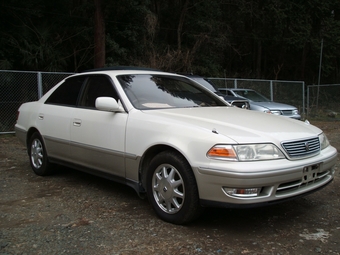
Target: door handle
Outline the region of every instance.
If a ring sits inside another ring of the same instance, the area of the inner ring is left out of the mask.
[[[82,122],[81,119],[74,119],[73,124],[73,126],[78,127],[80,127]]]

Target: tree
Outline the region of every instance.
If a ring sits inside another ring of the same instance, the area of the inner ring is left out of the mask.
[[[129,65],[153,67],[167,71],[201,74],[207,76],[254,78],[296,80],[303,80],[307,83],[315,83],[318,76],[321,39],[324,41],[322,68],[322,82],[333,83],[340,82],[340,1],[328,0],[321,1],[315,0],[298,1],[292,0],[171,0],[71,0],[44,1],[40,0],[8,0],[2,3],[0,10],[0,69],[44,70],[53,71],[78,71],[112,65]]]
[[[94,16],[94,64],[94,68],[97,68],[104,67],[105,63],[105,32],[105,24],[103,10],[102,0],[94,0],[95,13]]]

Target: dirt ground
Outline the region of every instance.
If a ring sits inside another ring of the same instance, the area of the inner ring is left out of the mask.
[[[45,177],[36,176],[30,168],[26,150],[15,138],[15,136],[0,136],[0,255],[19,254],[26,255],[35,254],[99,254],[104,255],[125,254],[276,254],[340,254],[340,174],[337,166],[335,180],[325,188],[308,196],[273,206],[251,209],[208,209],[200,219],[187,226],[179,226],[166,223],[158,219],[153,212],[147,200],[141,200],[131,188],[67,168],[61,167],[56,175]],[[332,145],[340,151],[340,131],[339,122],[314,122],[310,122],[323,129],[327,135]]]

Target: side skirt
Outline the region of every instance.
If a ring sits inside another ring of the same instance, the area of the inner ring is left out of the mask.
[[[144,199],[145,195],[145,190],[143,189],[141,184],[131,180],[126,179],[122,177],[110,174],[100,171],[86,167],[75,164],[61,160],[54,158],[49,158],[49,161],[52,163],[72,168],[80,171],[100,177],[106,179],[119,183],[126,185],[132,188],[137,192],[138,196]]]

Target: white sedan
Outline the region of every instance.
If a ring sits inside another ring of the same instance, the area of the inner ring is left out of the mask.
[[[308,194],[325,186],[333,180],[337,155],[336,149],[330,145],[325,135],[319,128],[301,121],[233,107],[212,92],[184,76],[164,72],[131,68],[110,70],[104,69],[74,75],[63,80],[43,96],[39,101],[26,103],[20,107],[17,123],[15,127],[17,136],[21,142],[27,146],[29,158],[33,171],[39,175],[47,175],[58,169],[57,164],[66,165],[129,185],[141,195],[146,194],[156,213],[161,219],[176,224],[184,224],[197,218],[204,207],[211,206],[233,207],[237,206],[242,207],[269,204]]]

